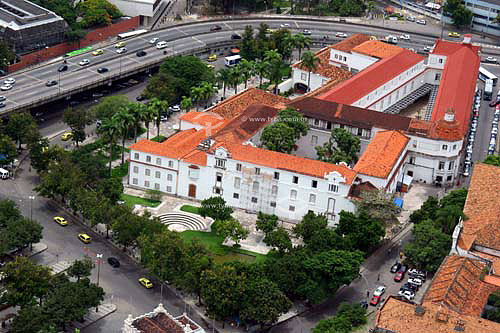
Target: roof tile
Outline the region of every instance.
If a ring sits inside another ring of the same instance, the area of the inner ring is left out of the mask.
[[[381,59],[387,58],[396,55],[405,50],[403,48],[377,40],[368,40],[353,48],[351,51],[352,52],[358,53]]]

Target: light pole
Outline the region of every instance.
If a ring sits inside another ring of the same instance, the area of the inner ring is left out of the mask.
[[[103,254],[96,254],[97,262],[97,286],[99,286],[100,267],[101,258],[103,257]],[[98,304],[96,307],[96,314],[98,311]]]
[[[58,94],[62,93],[61,92],[61,73],[62,72],[58,71]]]
[[[35,196],[29,196],[30,202],[30,219],[33,220],[33,202],[35,198]]]

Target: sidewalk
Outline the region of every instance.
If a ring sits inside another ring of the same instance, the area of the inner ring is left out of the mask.
[[[75,328],[80,329],[80,330],[87,327],[101,319],[107,316],[116,311],[117,308],[115,304],[105,303],[98,306],[98,311],[95,309],[90,310],[84,317],[82,322],[78,321],[73,322],[66,330],[66,332],[71,333],[75,332]]]

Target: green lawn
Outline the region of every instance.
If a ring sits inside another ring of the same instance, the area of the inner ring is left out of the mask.
[[[240,261],[257,262],[262,262],[266,259],[265,255],[260,254],[245,250],[222,245],[223,237],[218,235],[214,232],[192,231],[185,231],[180,234],[183,239],[190,242],[193,239],[197,239],[206,246],[213,255],[215,261],[219,263],[228,262],[236,260]]]
[[[121,199],[124,201],[126,205],[132,208],[137,204],[144,206],[151,207],[157,207],[161,202],[159,201],[155,201],[148,199],[134,196],[126,194],[122,194]]]
[[[196,214],[200,215],[200,211],[199,213],[200,207],[198,207],[190,205],[184,205],[179,209],[182,211]]]

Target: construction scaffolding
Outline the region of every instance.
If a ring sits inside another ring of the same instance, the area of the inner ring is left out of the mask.
[[[255,168],[242,167],[242,176],[240,198],[241,207],[250,212],[261,212],[269,214],[274,214],[276,209],[277,196],[278,192],[278,180],[274,179],[274,175],[270,173],[266,173],[261,171],[257,173]],[[273,192],[273,186],[275,186],[275,190]],[[256,181],[258,185],[254,185]]]

